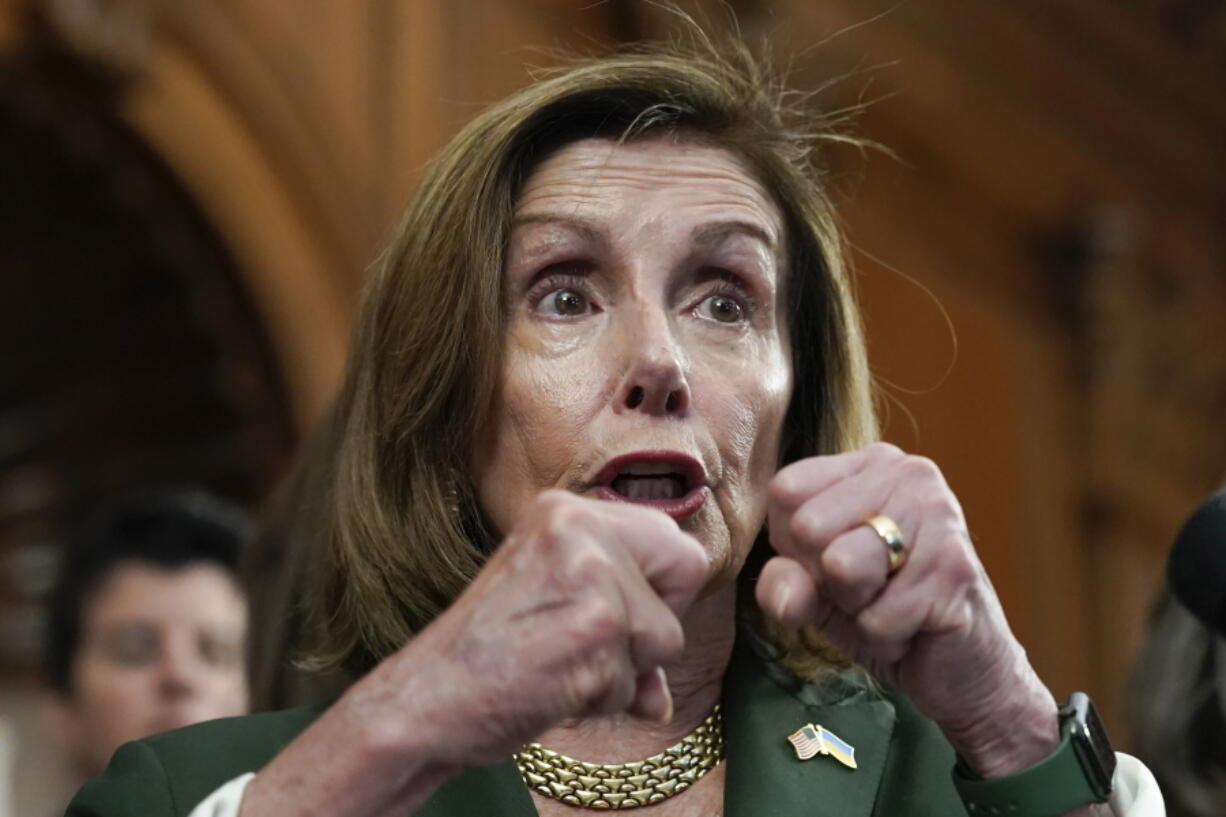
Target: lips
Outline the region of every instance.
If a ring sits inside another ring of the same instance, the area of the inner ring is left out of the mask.
[[[708,492],[704,470],[699,462],[690,456],[674,451],[640,451],[616,457],[605,465],[596,477],[597,495],[603,499],[653,507],[675,518],[687,517],[697,512],[704,503]]]

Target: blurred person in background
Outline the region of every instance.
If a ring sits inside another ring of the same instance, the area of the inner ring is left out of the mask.
[[[1157,600],[1149,622],[1148,637],[1134,669],[1130,692],[1129,729],[1135,754],[1150,767],[1164,792],[1170,817],[1219,817],[1226,814],[1226,640],[1204,624],[1166,591]]]
[[[50,601],[43,663],[47,691],[43,709],[50,732],[82,780],[101,772],[118,745],[144,736],[219,717],[243,714],[249,708],[244,656],[247,604],[236,571],[249,527],[244,514],[203,494],[175,494],[127,505],[110,514],[68,548]]]

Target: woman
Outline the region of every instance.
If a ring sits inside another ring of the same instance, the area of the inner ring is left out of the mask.
[[[361,676],[332,706],[226,722],[126,747],[70,815],[179,814],[300,815],[576,815],[584,808],[646,804],[651,815],[945,814],[1006,804],[991,785],[1060,751],[1057,707],[1013,637],[970,544],[958,505],[934,464],[873,441],[865,352],[829,202],[806,168],[809,141],[787,125],[780,94],[747,55],[663,50],[627,54],[573,68],[496,104],[457,136],[431,169],[367,295],[343,397],[331,527],[318,603],[329,636],[318,661]],[[1109,814],[1102,791],[1053,799],[1036,776],[1011,781],[1032,801],[1014,814]],[[956,752],[962,757],[961,797],[950,780]],[[888,685],[883,692],[852,661]]]

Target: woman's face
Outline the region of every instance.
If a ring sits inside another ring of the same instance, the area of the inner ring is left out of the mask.
[[[83,609],[82,634],[73,665],[72,689],[61,701],[60,737],[85,775],[100,773],[117,747],[127,741],[206,720],[246,713],[248,701],[243,644],[246,627],[247,604],[234,578],[219,567],[205,562],[169,569],[139,561],[122,562],[101,584],[92,600]]]
[[[595,139],[572,143],[545,160],[527,180],[515,210],[501,289],[508,328],[501,376],[492,418],[474,452],[474,471],[480,504],[498,531],[507,532],[524,503],[543,489],[558,488],[594,498],[651,505],[670,515],[708,549],[715,578],[736,574],[765,518],[767,482],[776,470],[781,427],[793,385],[781,290],[784,252],[782,218],[766,193],[731,153],[714,147],[658,139],[625,144]]]

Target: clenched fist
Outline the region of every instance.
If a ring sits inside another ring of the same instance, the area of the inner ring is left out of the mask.
[[[1056,702],[1037,677],[1008,626],[995,593],[972,546],[960,506],[937,467],[928,459],[907,455],[890,444],[876,444],[861,450],[799,461],[780,471],[771,483],[769,522],[770,542],[779,554],[764,566],[755,594],[765,613],[790,626],[813,625],[859,664],[898,688],[942,728],[956,748],[984,774],[1003,774],[1045,757],[1056,745]],[[864,521],[881,513],[897,522],[907,553],[906,562],[891,576],[887,548],[880,535]]]

